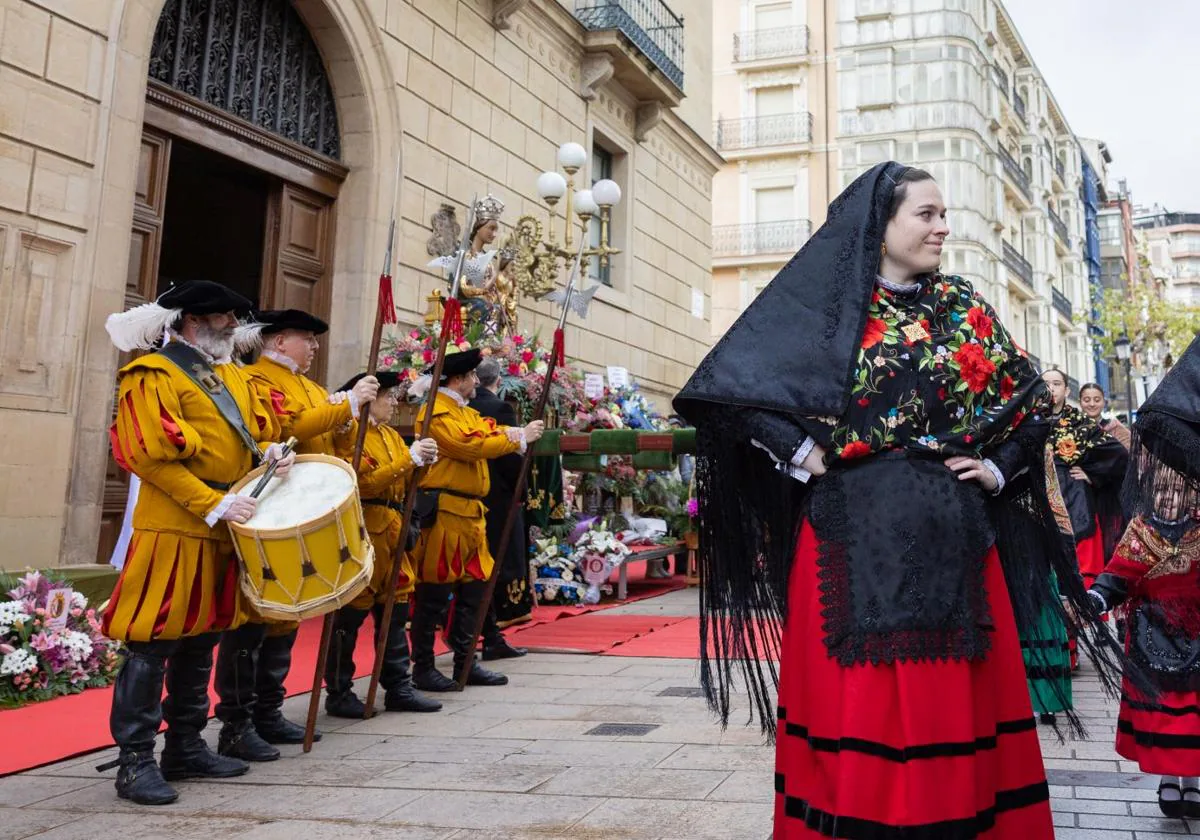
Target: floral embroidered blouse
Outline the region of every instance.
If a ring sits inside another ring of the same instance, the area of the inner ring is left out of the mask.
[[[938,457],[957,455],[981,456],[983,448],[1003,441],[1032,408],[1032,398],[1038,396],[1040,411],[1045,391],[1034,368],[986,303],[964,278],[934,274],[909,292],[897,292],[878,285],[872,297],[854,371],[850,404],[842,418],[810,418],[807,428],[824,424],[828,436],[814,435],[826,450],[826,463],[864,457],[879,452],[905,449],[939,453]]]

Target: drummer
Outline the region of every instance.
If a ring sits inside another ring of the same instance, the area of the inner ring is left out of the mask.
[[[255,312],[253,322],[239,328],[235,337],[239,355],[262,349],[258,359],[244,371],[272,394],[284,437],[298,438],[297,453],[335,455],[333,431],[357,415],[360,406],[375,399],[378,388],[376,377],[365,377],[349,389],[332,394],[306,376],[319,346],[319,337],[328,331],[327,323],[305,311],[292,309]],[[214,711],[223,724],[218,743],[219,753],[249,761],[271,761],[281,755],[273,745],[303,743],[305,728],[283,718],[284,682],[291,664],[291,653],[298,631],[298,622],[261,619],[255,615],[249,623],[222,636],[216,663],[216,688],[220,699]]]
[[[448,634],[456,671],[463,666],[472,637],[477,610],[487,608],[482,602],[494,562],[487,544],[484,499],[491,485],[487,460],[523,450],[542,436],[543,421],[535,421],[523,427],[500,426],[468,405],[480,383],[475,371],[483,358],[479,349],[455,350],[445,356],[442,380],[434,399],[428,435],[438,441],[441,460],[424,476],[420,492],[432,501],[433,522],[422,522],[421,541],[414,552],[419,583],[416,593],[417,606],[412,623],[415,685],[426,692],[454,691],[457,684],[435,668],[434,645],[436,630],[452,592],[456,600]],[[475,662],[466,683],[475,686],[497,686],[507,684],[507,676],[484,668]]]
[[[226,492],[262,458],[278,461],[277,474],[286,474],[296,457],[275,444],[281,430],[269,393],[257,386],[231,359],[236,319],[250,309],[250,302],[218,283],[200,281],[171,288],[154,302],[108,317],[105,327],[120,351],[151,350],[168,334],[170,343],[125,365],[120,372],[116,419],[110,432],[114,459],[141,479],[130,544],[120,576],[103,617],[103,633],[126,644],[126,658],[115,681],[110,726],[120,757],[98,769],[118,767],[117,796],[144,805],[168,804],[179,796],[167,781],[197,777],[232,777],[248,771],[244,761],[212,753],[202,737],[209,711],[208,686],[219,632],[239,626],[246,619],[227,521],[245,522],[255,513],[255,500]],[[154,760],[155,737],[165,716],[167,728],[160,767]],[[164,679],[169,695],[162,699]]]
[[[380,394],[372,403],[358,475],[365,522],[375,550],[375,564],[370,585],[350,603],[337,611],[324,676],[327,689],[326,710],[331,716],[362,719],[365,705],[353,692],[355,665],[353,657],[359,630],[369,612],[373,615],[376,640],[380,632],[387,586],[396,586],[396,597],[390,622],[380,680],[385,692],[386,711],[437,712],[443,705],[414,691],[410,673],[410,658],[406,626],[409,614],[409,598],[415,583],[409,555],[403,550],[399,576],[393,560],[403,539],[401,528],[407,481],[415,467],[437,461],[437,443],[428,437],[409,446],[389,423],[401,394],[399,374],[392,372],[378,373]],[[357,422],[352,423],[337,438],[338,454],[351,461],[357,434]],[[342,386],[342,392],[351,392],[368,377],[361,373]]]

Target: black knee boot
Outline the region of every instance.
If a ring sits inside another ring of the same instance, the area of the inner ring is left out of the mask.
[[[160,762],[164,779],[171,780],[199,777],[222,778],[243,775],[249,766],[239,759],[219,755],[211,751],[201,734],[207,722],[209,706],[208,688],[213,662],[213,651],[220,634],[211,633],[181,639],[177,652],[168,659],[166,673],[167,698],[163,702],[163,714],[168,726]]]
[[[486,581],[476,581],[458,586],[456,594],[457,599],[450,631],[450,645],[454,654],[454,672],[456,680],[464,667],[469,647],[472,643],[478,611],[483,608],[482,599],[486,589]],[[500,686],[508,683],[508,678],[503,674],[485,669],[475,660],[472,665],[466,684],[476,686]]]
[[[223,723],[218,742],[218,753],[252,762],[273,761],[280,757],[279,751],[261,738],[254,726],[252,718],[257,702],[255,691],[255,674],[267,627],[261,623],[248,623],[234,630],[221,634],[216,661],[215,685],[219,698],[215,711],[216,717]]]
[[[509,644],[498,624],[494,602],[489,604],[483,628],[482,635],[483,646],[482,659],[485,661],[524,657],[528,652],[525,648],[515,647]]]
[[[325,706],[327,714],[335,717],[363,719],[365,712],[365,706],[352,690],[355,670],[354,655],[359,630],[369,611],[345,605],[335,613],[330,648],[326,661],[324,677],[327,692]]]
[[[256,671],[256,699],[253,715],[254,727],[261,738],[271,744],[303,744],[305,731],[304,727],[287,720],[282,713],[282,706],[286,696],[284,681],[290,669],[292,650],[299,631],[294,631],[281,635],[267,635],[260,649]],[[314,731],[314,741],[320,740],[321,734]]]
[[[172,641],[128,642],[125,660],[115,680],[109,728],[120,751],[117,760],[96,767],[101,771],[119,767],[116,785],[117,796],[142,805],[160,805],[174,802],[179,795],[165,780],[154,758],[155,738],[162,720],[161,699],[167,658],[179,643]]]
[[[435,712],[442,708],[442,704],[422,695],[414,689],[410,673],[410,653],[406,626],[409,613],[409,602],[397,602],[394,607],[384,653],[380,684],[385,689],[385,709],[390,711]],[[372,611],[375,621],[375,639],[380,637],[383,605],[375,605]]]
[[[435,666],[435,643],[438,624],[446,613],[449,595],[454,590],[451,585],[421,584],[416,587],[416,608],[411,611],[412,617],[411,637],[413,669],[412,680],[416,688],[429,692],[448,692],[456,689],[455,683],[437,670]]]

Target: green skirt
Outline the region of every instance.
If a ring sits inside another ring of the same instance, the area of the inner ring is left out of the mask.
[[[1046,608],[1040,617],[1034,634],[1030,637],[1021,636],[1021,645],[1034,713],[1041,714],[1062,712],[1072,708],[1071,661],[1067,632],[1061,616]],[[1057,595],[1058,590],[1056,581],[1052,580],[1051,585]]]

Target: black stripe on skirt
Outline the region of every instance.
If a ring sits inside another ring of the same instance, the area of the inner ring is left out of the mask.
[[[785,711],[780,708],[780,719],[785,720],[785,735],[805,739],[811,748],[818,751],[835,753],[845,751],[862,753],[897,763],[933,758],[970,756],[982,751],[996,749],[998,736],[1032,731],[1036,729],[1036,720],[1032,718],[997,722],[995,734],[963,742],[941,742],[897,747],[871,740],[851,737],[825,738],[811,735],[807,727],[786,721],[784,717]]]
[[[1122,705],[1134,710],[1179,717],[1200,714],[1200,706],[1194,704],[1183,706],[1168,706],[1156,703],[1152,703],[1134,699],[1123,693],[1121,700]]]
[[[1048,784],[1045,780],[1017,789],[997,792],[994,805],[971,817],[920,824],[898,826],[865,819],[834,815],[813,807],[803,800],[785,795],[784,812],[788,818],[802,820],[808,828],[829,837],[845,838],[845,840],[969,840],[993,828],[998,814],[1036,805],[1049,800]],[[776,774],[776,789],[782,796],[783,774]]]
[[[1117,728],[1119,732],[1132,736],[1137,744],[1142,747],[1156,747],[1166,749],[1200,749],[1200,735],[1188,735],[1150,732],[1136,729],[1131,721],[1119,718]]]

